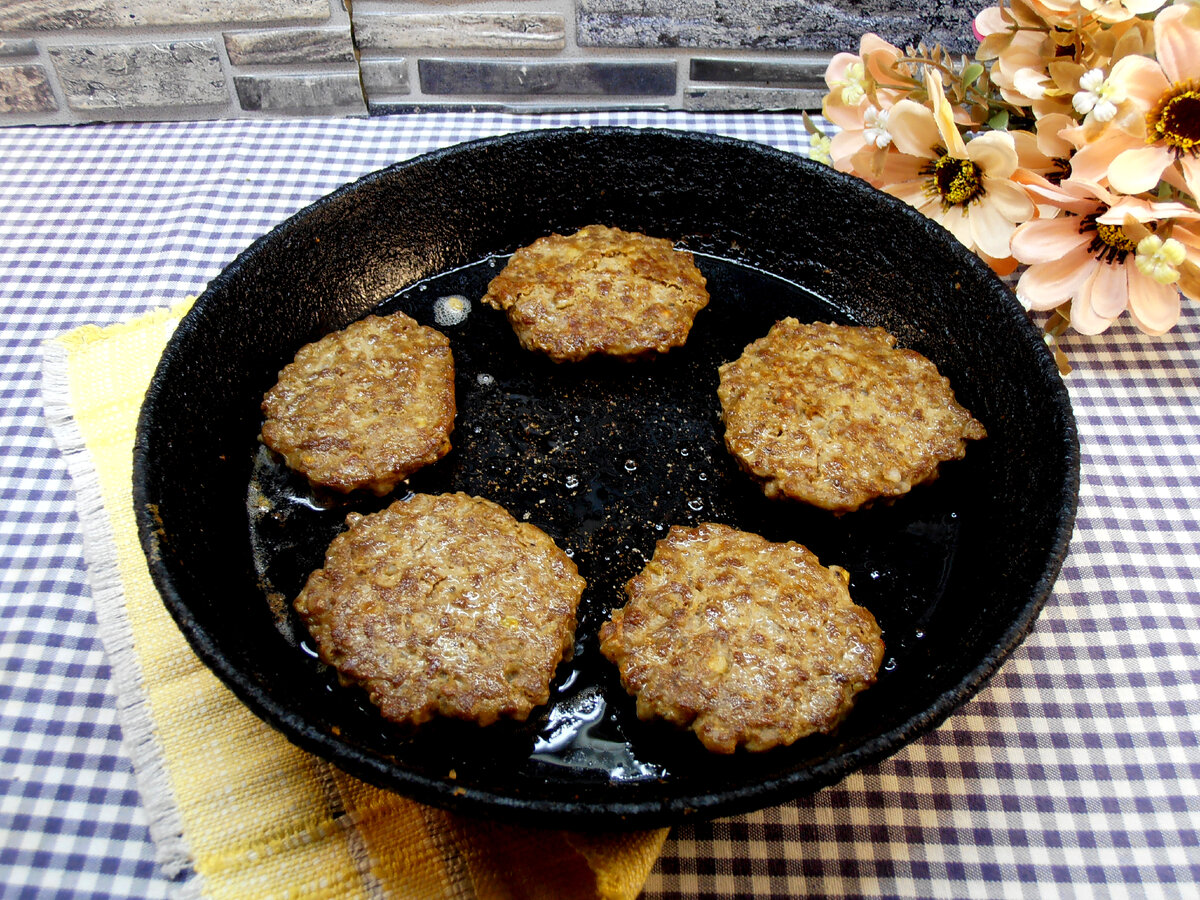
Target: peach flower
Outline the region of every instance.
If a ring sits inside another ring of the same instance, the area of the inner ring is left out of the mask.
[[[1180,315],[1179,267],[1189,255],[1189,247],[1174,238],[1156,236],[1148,228],[1140,240],[1134,240],[1122,223],[1142,223],[1154,226],[1179,220],[1200,220],[1200,214],[1179,203],[1156,203],[1136,198],[1116,196],[1101,186],[1070,180],[1059,186],[1030,186],[1029,190],[1042,201],[1058,206],[1064,213],[1056,218],[1041,218],[1019,225],[1010,241],[1014,257],[1029,266],[1017,282],[1017,295],[1032,310],[1048,310],[1070,303],[1069,316],[1072,328],[1087,335],[1102,332],[1127,309],[1138,328],[1149,334],[1162,334],[1175,325]]]
[[[830,90],[823,101],[823,115],[839,128],[829,148],[832,164],[840,170],[854,172],[870,180],[881,170],[890,139],[887,129],[887,110],[913,85],[898,76],[893,67],[903,54],[901,50],[871,32],[861,36],[859,54],[841,53],[834,55],[824,77]]]
[[[1136,194],[1154,190],[1161,180],[1186,189],[1195,197],[1200,191],[1200,31],[1184,22],[1189,10],[1184,6],[1173,6],[1159,13],[1153,24],[1158,61],[1137,54],[1119,59],[1105,79],[1094,84],[1093,91],[1098,98],[1105,91],[1118,101],[1118,109],[1102,129],[1084,124],[1065,133],[1078,149],[1071,161],[1075,177],[1094,184],[1106,180],[1117,193]]]

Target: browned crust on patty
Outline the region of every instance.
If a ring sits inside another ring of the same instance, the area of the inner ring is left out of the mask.
[[[330,543],[323,568],[313,571],[294,605],[315,640],[322,660],[336,668],[343,682],[362,686],[387,720],[417,725],[439,715],[489,724],[501,717],[524,720],[533,708],[547,701],[554,670],[573,646],[577,608],[585,583],[571,559],[538,527],[518,521],[492,501],[460,493],[444,495],[416,495],[370,515],[348,515],[348,529]]]
[[[491,282],[482,302],[505,312],[524,349],[543,352],[556,361],[577,361],[596,353],[629,359],[665,352],[685,343],[696,313],[708,303],[705,278],[696,267],[691,252],[675,250],[671,241],[593,224],[569,236],[552,234],[516,251],[503,270]]]
[[[658,717],[693,730],[708,750],[730,754],[741,744],[753,752],[791,743],[814,732],[830,732],[850,709],[855,694],[874,683],[884,650],[879,627],[870,612],[850,601],[844,569],[822,567],[811,552],[796,542],[778,543],[719,524],[708,523],[692,528],[673,526],[644,570],[625,585],[628,601],[600,629],[600,652],[618,666],[623,687],[636,698],[639,718]]]
[[[915,485],[937,478],[939,463],[964,457],[967,440],[985,438],[987,430],[955,398],[948,379],[939,373],[933,363],[915,351],[895,348],[895,338],[882,328],[801,323],[791,317],[777,322],[766,336],[750,344],[739,359],[721,366],[718,394],[722,409],[727,449],[770,497],[787,497],[840,513],[857,509],[875,500],[903,495]]]
[[[382,495],[420,468],[437,461],[449,451],[455,414],[454,363],[448,339],[438,330],[423,326],[400,311],[387,316],[369,316],[301,348],[265,396],[261,407],[266,417],[261,434],[264,444],[283,456],[288,466],[306,475],[310,482],[343,492],[364,488]]]

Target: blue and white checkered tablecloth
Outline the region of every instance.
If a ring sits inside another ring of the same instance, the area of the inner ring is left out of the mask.
[[[815,795],[745,816],[675,828],[647,884],[645,897],[1200,897],[1200,308],[1190,302],[1176,331],[1151,339],[1122,324],[1096,338],[1071,337],[1065,344],[1076,370],[1067,380],[1079,423],[1083,456],[1081,503],[1071,551],[1052,596],[1031,635],[980,693],[938,729],[895,755]],[[169,897],[173,885],[157,867],[129,758],[123,750],[108,662],[98,638],[72,484],[42,414],[42,342],[77,325],[114,323],[199,292],[238,252],[282,219],[345,182],[404,158],[464,140],[526,128],[613,124],[713,131],[805,153],[808,135],[796,116],[611,112],[524,117],[484,112],[419,114],[364,120],[135,124],[0,131],[0,543],[0,897]]]

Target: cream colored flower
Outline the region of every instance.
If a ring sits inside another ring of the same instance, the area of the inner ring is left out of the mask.
[[[823,134],[815,134],[810,136],[810,148],[808,154],[808,158],[826,165],[832,165],[832,159],[830,151],[832,141],[829,137]]]
[[[898,153],[891,156],[883,189],[913,206],[951,231],[959,240],[999,270],[1010,256],[1009,240],[1017,224],[1034,216],[1034,205],[1025,190],[1011,179],[1019,165],[1013,137],[1005,131],[986,131],[966,143],[954,122],[954,113],[943,92],[940,76],[932,70],[927,76],[927,89],[933,109],[906,99],[899,102],[890,110],[888,129]]]
[[[1187,259],[1186,249],[1182,243],[1172,238],[1162,239],[1155,235],[1148,235],[1137,243],[1135,260],[1138,270],[1144,275],[1161,284],[1170,285],[1180,280],[1180,267]]]
[[[823,102],[823,115],[839,128],[829,149],[832,165],[839,170],[854,173],[873,183],[878,179],[890,139],[886,137],[886,110],[913,85],[899,78],[892,67],[903,55],[899,48],[868,32],[860,39],[859,54],[841,53],[835,55],[825,73],[825,80],[830,89]]]
[[[864,140],[879,149],[886,149],[891,143],[891,136],[887,129],[888,118],[889,114],[886,110],[880,110],[870,105],[864,112]]]
[[[1081,114],[1091,114],[1098,122],[1109,122],[1115,117],[1120,103],[1126,98],[1120,87],[1110,82],[1101,68],[1088,70],[1079,80],[1080,89],[1072,98],[1073,108]]]

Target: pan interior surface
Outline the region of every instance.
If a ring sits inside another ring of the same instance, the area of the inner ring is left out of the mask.
[[[572,827],[645,826],[748,809],[823,786],[923,733],[971,695],[1031,626],[1061,562],[1073,517],[1077,465],[1073,420],[1049,355],[1004,286],[950,238],[885,198],[806,162],[728,139],[615,130],[510,136],[396,167],[341,191],[269,234],[216,280],[171,343],[142,413],[135,464],[135,502],[152,572],[168,606],[197,651],[248,705],[296,742],[375,783],[461,811]],[[587,578],[573,658],[559,667],[548,703],[524,722],[488,726],[438,720],[411,732],[385,722],[356,687],[344,687],[318,659],[290,604],[351,511],[372,512],[406,494],[460,491],[491,499],[550,534]],[[671,525],[718,521],[777,540],[796,540],[851,574],[850,594],[878,618],[887,648],[882,672],[837,731],[761,754],[709,755],[690,733],[639,719],[613,668],[598,652],[596,632]],[[896,501],[843,516],[766,498],[724,451],[716,370],[783,317],[882,326],[934,360],[990,434],[933,482]],[[258,443],[258,400],[299,346],[368,313],[401,310],[447,334],[455,356],[458,410],[450,453],[384,498],[317,492]],[[656,359],[556,364],[522,349],[503,315],[478,301],[513,249],[551,231],[565,232],[594,221],[668,237],[694,252],[713,299],[699,314],[686,345]],[[497,170],[508,178],[504,203],[496,199]],[[866,221],[863,232],[830,233],[849,222]],[[850,198],[839,207],[828,201],[834,188]]]

